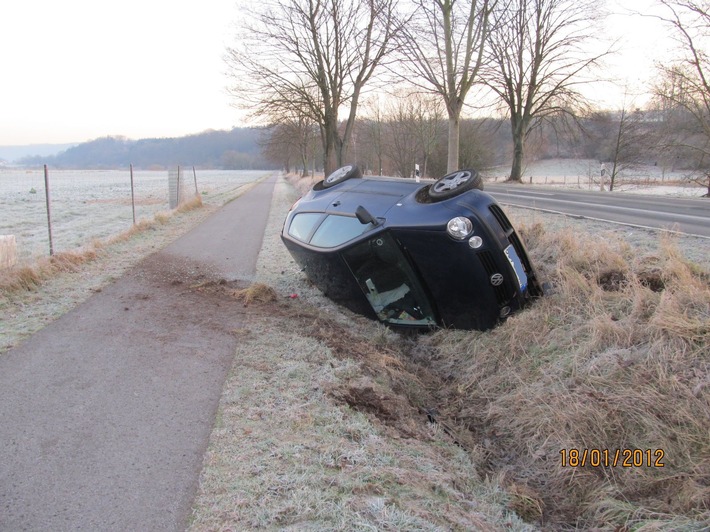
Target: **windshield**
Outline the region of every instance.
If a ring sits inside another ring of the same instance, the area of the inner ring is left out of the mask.
[[[345,260],[370,304],[380,320],[394,324],[432,326],[436,324],[431,306],[410,265],[393,237],[385,232],[358,245],[343,253]]]

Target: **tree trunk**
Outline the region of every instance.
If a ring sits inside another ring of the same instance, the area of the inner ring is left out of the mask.
[[[513,159],[510,176],[507,181],[522,182],[522,175],[524,159],[524,140],[522,135],[518,134],[514,134],[514,146]]]
[[[338,168],[338,164],[336,150],[332,143],[328,143],[325,147],[324,156],[324,174],[326,177]]]
[[[340,164],[341,160],[340,147],[338,144],[337,117],[337,113],[331,110],[326,110],[324,120],[322,136],[324,155],[324,174],[326,177],[341,166]]]
[[[340,167],[339,162],[339,151],[335,140],[337,136],[336,125],[329,123],[325,124],[323,151],[324,163],[324,174],[326,177],[335,170]]]
[[[460,121],[458,116],[450,116],[449,119],[448,142],[447,174],[458,170],[459,160]]]

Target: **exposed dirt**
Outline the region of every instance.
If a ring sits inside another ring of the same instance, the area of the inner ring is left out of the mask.
[[[297,302],[277,298],[275,294],[247,306],[251,315],[282,316],[296,322],[301,333],[327,346],[338,359],[355,359],[360,365],[361,370],[359,374],[327,390],[330,397],[374,418],[389,429],[390,434],[400,438],[414,438],[429,440],[431,435],[426,423],[436,423],[458,445],[465,449],[474,448],[473,433],[466,427],[460,426],[454,416],[459,407],[456,392],[452,386],[427,369],[422,357],[416,335],[409,337],[402,332],[400,348],[389,345],[380,345],[334,320],[329,319],[315,309],[310,309]],[[248,289],[235,292],[229,285],[212,286],[214,291],[225,291],[242,300],[251,290],[271,294],[261,285],[255,285]]]

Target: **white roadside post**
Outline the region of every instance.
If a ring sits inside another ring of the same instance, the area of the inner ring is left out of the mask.
[[[16,246],[16,240],[14,235],[0,235],[0,270],[12,268],[17,263]]]

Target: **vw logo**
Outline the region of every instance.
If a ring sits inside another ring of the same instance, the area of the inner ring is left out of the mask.
[[[504,279],[502,275],[503,274],[497,273],[495,274],[494,274],[490,277],[490,281],[493,286],[499,286],[503,283]]]

